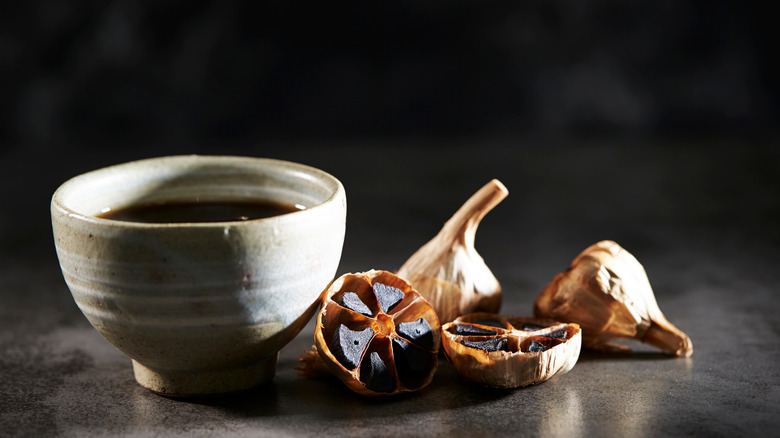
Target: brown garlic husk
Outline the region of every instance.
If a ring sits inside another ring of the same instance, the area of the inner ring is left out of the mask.
[[[508,195],[508,189],[499,181],[494,179],[477,191],[444,225],[438,234],[418,250],[402,265],[397,274],[411,283],[414,288],[433,305],[442,324],[453,320],[461,315],[476,312],[497,313],[501,303],[501,288],[500,284],[474,247],[475,234],[478,226],[483,217]]]
[[[534,312],[538,316],[580,324],[583,334],[583,345],[588,348],[605,351],[631,351],[627,346],[613,343],[618,338],[633,338],[656,347],[665,352],[680,357],[690,357],[693,351],[691,339],[665,318],[657,303],[645,270],[635,257],[615,242],[606,240],[590,246],[574,259],[565,271],[556,275],[535,300]]]
[[[514,388],[537,384],[566,373],[573,368],[579,357],[581,346],[581,328],[575,323],[564,323],[544,318],[528,318],[505,316],[486,313],[475,313],[462,316],[442,326],[442,343],[446,356],[462,376],[483,385],[499,388]]]
[[[331,374],[339,379],[351,390],[364,396],[387,396],[420,390],[431,382],[438,366],[438,354],[441,343],[441,327],[434,310],[407,281],[390,272],[379,270],[371,270],[366,272],[344,274],[333,282],[323,294],[314,334],[315,345],[300,357],[297,369],[300,376],[315,377]]]

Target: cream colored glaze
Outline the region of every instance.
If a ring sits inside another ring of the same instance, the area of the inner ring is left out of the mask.
[[[137,161],[94,171],[68,180],[53,195],[51,209],[54,240],[63,275],[76,303],[93,326],[113,345],[132,359],[138,383],[156,392],[173,395],[194,395],[233,392],[272,380],[278,351],[300,331],[317,309],[318,297],[333,279],[340,259],[345,230],[346,200],[344,188],[337,179],[318,169],[283,161],[242,157],[178,156]],[[300,204],[305,210],[269,218],[240,222],[147,224],[96,218],[105,208],[119,208],[136,203],[172,200],[242,200],[259,199]]]

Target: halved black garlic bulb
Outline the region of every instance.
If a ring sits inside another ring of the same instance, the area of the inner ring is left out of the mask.
[[[325,293],[315,329],[315,350],[327,369],[355,392],[365,395],[389,395],[418,390],[430,383],[438,365],[438,351],[441,345],[440,324],[435,312],[429,303],[422,297],[403,279],[389,272],[372,270],[364,273],[346,274],[337,279]],[[303,366],[298,368],[303,374],[312,374],[310,369],[318,366],[313,351],[301,358]]]
[[[442,327],[443,346],[447,357],[461,374],[469,379],[487,386],[505,388],[512,388],[540,383],[553,377],[568,372],[577,362],[581,347],[581,332],[578,324],[562,323],[550,319],[509,317],[486,313],[472,313],[458,318]]]

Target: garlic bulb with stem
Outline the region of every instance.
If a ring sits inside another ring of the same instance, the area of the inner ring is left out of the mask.
[[[473,195],[466,202],[444,225],[438,234],[418,250],[402,265],[397,274],[411,283],[414,288],[432,304],[442,324],[453,320],[461,315],[478,311],[496,313],[501,306],[501,286],[474,247],[475,233],[482,218],[508,195],[508,190],[499,180],[493,179]]]
[[[682,357],[689,357],[694,350],[689,337],[667,320],[659,308],[645,271],[636,258],[615,242],[606,240],[590,246],[574,259],[565,271],[556,275],[540,294],[535,302],[534,311],[537,316],[577,323],[581,326],[583,334],[583,345],[589,348],[608,351],[631,351],[627,346],[611,343],[617,338],[633,338],[656,347],[667,353]]]

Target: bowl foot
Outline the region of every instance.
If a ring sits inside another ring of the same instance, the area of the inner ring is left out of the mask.
[[[239,367],[189,371],[157,369],[150,368],[134,360],[132,362],[136,381],[142,386],[161,395],[176,397],[214,395],[242,391],[271,381],[274,377],[278,355],[278,353],[252,364]]]

